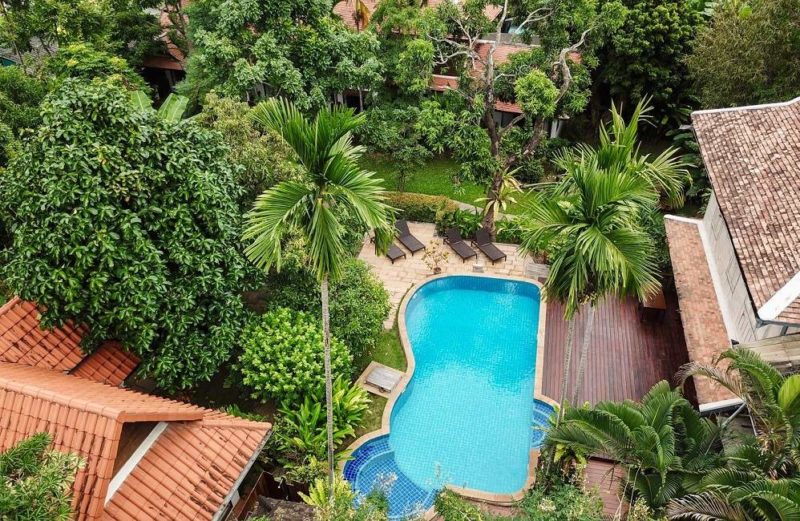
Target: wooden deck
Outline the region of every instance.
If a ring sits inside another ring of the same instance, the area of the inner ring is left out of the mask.
[[[584,383],[579,398],[579,404],[587,401],[593,404],[603,400],[639,399],[658,381],[665,379],[674,384],[674,375],[681,365],[689,361],[677,306],[677,297],[674,291],[665,291],[667,309],[662,323],[640,323],[637,311],[637,303],[633,298],[621,301],[612,297],[599,304],[595,314],[595,321]],[[546,322],[543,385],[543,393],[551,398],[560,401],[560,390],[567,325],[563,317],[563,307],[558,303],[548,303]],[[576,326],[576,339],[571,366],[570,395],[578,365],[580,348],[585,322],[579,315]],[[687,388],[687,397],[694,399],[692,390]]]

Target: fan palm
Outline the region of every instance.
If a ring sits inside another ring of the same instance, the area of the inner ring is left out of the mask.
[[[245,251],[250,260],[267,271],[273,266],[280,270],[283,240],[289,232],[297,231],[306,239],[309,262],[320,283],[321,293],[327,420],[328,468],[331,484],[334,476],[334,449],[331,363],[330,359],[329,282],[339,277],[346,255],[343,239],[344,228],[339,217],[347,213],[374,231],[379,252],[387,249],[392,237],[392,209],[384,201],[384,190],[380,180],[371,172],[363,170],[358,163],[364,149],[353,144],[351,131],[364,122],[364,115],[355,116],[350,108],[324,108],[312,121],[301,114],[293,104],[285,100],[269,99],[254,107],[253,116],[258,123],[278,134],[295,153],[297,161],[306,174],[303,180],[282,182],[267,190],[258,197],[251,212],[247,216],[247,227],[243,239],[251,242]]]
[[[616,402],[600,402],[594,407],[566,408],[562,421],[548,432],[546,443],[551,447],[562,445],[578,455],[602,454],[621,463],[627,470],[624,491],[632,499],[641,498],[656,514],[663,510],[670,499],[684,494],[696,484],[708,470],[718,465],[721,458],[719,428],[710,420],[704,419],[678,391],[671,389],[666,380],[657,384],[645,395],[640,404],[632,401]]]
[[[547,252],[550,262],[550,271],[544,286],[545,298],[562,302],[568,326],[560,400],[567,401],[567,384],[573,346],[576,313],[586,313],[586,327],[573,401],[577,398],[585,369],[586,357],[593,328],[595,304],[606,295],[613,294],[620,296],[632,295],[642,298],[658,289],[657,271],[652,240],[640,227],[640,213],[654,206],[658,197],[646,181],[625,171],[602,171],[594,154],[563,165],[567,168],[565,178],[554,189],[537,194],[522,219],[523,239],[520,248],[529,253]]]

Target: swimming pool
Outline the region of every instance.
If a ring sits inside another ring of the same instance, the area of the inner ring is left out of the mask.
[[[395,518],[429,507],[437,490],[446,484],[497,494],[514,494],[526,485],[530,451],[541,443],[541,433],[534,428],[547,421],[551,407],[534,399],[534,391],[540,300],[539,287],[529,282],[474,276],[449,276],[433,280],[421,286],[407,302],[404,317],[408,337],[415,363],[412,379],[392,408],[389,434],[369,441],[359,447],[345,467],[345,476],[361,495],[380,485],[388,494],[391,516]]]

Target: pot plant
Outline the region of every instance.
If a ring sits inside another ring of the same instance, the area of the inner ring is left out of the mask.
[[[440,274],[442,270],[441,264],[445,262],[449,257],[449,252],[443,249],[441,244],[433,239],[427,247],[423,256],[423,261],[434,274]]]

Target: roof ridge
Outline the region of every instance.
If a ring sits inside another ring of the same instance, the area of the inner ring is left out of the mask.
[[[273,425],[269,422],[262,422],[226,415],[226,418],[204,418],[201,422],[201,426],[216,427],[230,427],[253,430],[271,429]]]
[[[752,110],[772,108],[784,108],[792,105],[795,103],[800,102],[800,96],[786,101],[770,103],[733,107],[729,107],[713,109],[708,109],[693,111],[691,116],[698,115],[720,113]]]
[[[0,307],[0,316],[4,315],[7,312],[13,307],[19,304],[23,300],[19,296],[15,295],[14,297]]]

